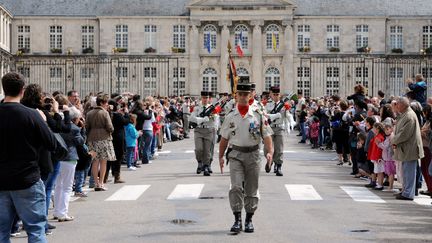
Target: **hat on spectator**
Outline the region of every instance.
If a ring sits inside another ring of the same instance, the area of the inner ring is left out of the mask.
[[[256,88],[256,84],[254,83],[250,83],[251,85],[251,90],[255,90]]]

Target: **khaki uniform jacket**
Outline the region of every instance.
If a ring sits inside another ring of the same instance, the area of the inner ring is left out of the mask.
[[[394,133],[395,135],[391,141],[391,144],[396,145],[396,147],[394,155],[394,159],[398,161],[408,161],[417,160],[424,157],[424,154],[420,128],[416,115],[412,109],[408,108],[406,112],[402,113],[397,119],[397,121]]]
[[[101,107],[96,107],[87,113],[86,120],[86,129],[88,133],[87,141],[92,142],[92,141],[113,140],[111,135],[114,130],[110,116],[108,112]]]

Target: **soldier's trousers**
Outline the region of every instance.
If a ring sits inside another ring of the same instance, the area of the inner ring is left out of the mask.
[[[258,206],[258,201],[259,201],[257,193],[258,189],[260,168],[260,159],[259,150],[252,152],[246,153],[234,150],[233,150],[228,154],[230,168],[231,188],[229,192],[229,199],[231,208],[233,212],[241,212],[244,206],[246,213],[254,213]],[[244,194],[242,185],[244,180]]]
[[[184,135],[187,136],[188,136],[190,131],[189,126],[189,120],[190,114],[183,114],[183,127]]]
[[[283,164],[283,150],[284,146],[283,137],[284,131],[282,127],[273,127],[272,129],[274,134],[272,136],[273,150],[274,148],[273,159],[273,163],[278,164]],[[264,154],[266,155],[267,153],[266,149],[264,149]]]
[[[215,143],[215,129],[213,128],[198,128],[198,127],[194,129],[194,131],[195,153],[197,161],[203,163],[203,165],[210,165],[213,155]]]

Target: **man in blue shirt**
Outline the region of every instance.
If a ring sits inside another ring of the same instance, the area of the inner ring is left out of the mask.
[[[415,82],[414,82],[410,79],[407,80],[407,83],[410,90],[414,92],[416,96],[416,99],[423,107],[426,103],[426,95],[427,85],[422,74],[417,74],[415,77]]]

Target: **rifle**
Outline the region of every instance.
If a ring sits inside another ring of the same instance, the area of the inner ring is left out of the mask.
[[[222,100],[218,100],[215,104],[213,104],[203,110],[199,115],[199,117],[204,118],[202,117],[210,116],[212,113],[216,108],[219,105],[223,102],[226,103],[223,98]],[[190,126],[191,124],[192,128],[195,128],[199,125],[198,124],[194,122],[190,122]]]
[[[270,114],[276,114],[280,112],[283,108],[285,103],[289,101],[290,101],[290,100],[294,94],[295,93],[290,93],[290,95],[289,93],[282,102],[278,102],[280,103],[274,107],[272,111],[270,111]],[[271,120],[269,118],[268,123],[271,124]]]

